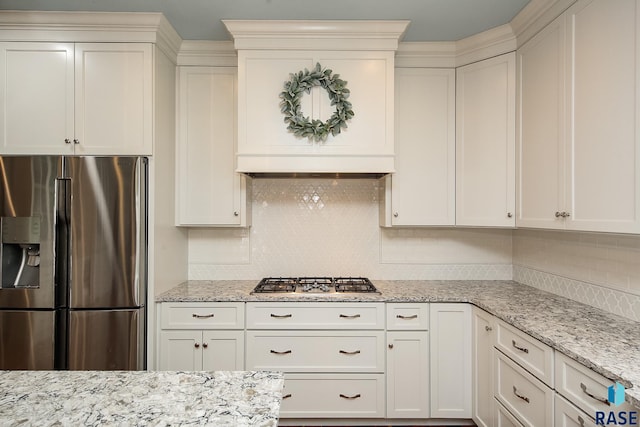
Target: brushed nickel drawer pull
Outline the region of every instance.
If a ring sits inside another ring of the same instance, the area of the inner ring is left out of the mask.
[[[285,394],[287,395],[283,395],[282,399],[287,399],[292,397],[292,394]]]
[[[400,315],[396,315],[396,318],[408,320],[409,319],[414,319],[418,318],[418,315],[416,314],[408,316]]]
[[[339,353],[343,354],[350,355],[360,354],[361,352],[360,350],[350,351],[339,350]]]
[[[519,394],[517,389],[516,386],[513,386],[513,391],[514,395],[527,403],[531,403],[530,402],[529,398],[523,395]]]
[[[213,313],[207,315],[203,315],[195,314],[195,313],[191,315],[193,316],[191,317],[199,319],[204,319],[211,318],[215,316]]]
[[[526,348],[518,346],[514,339],[513,341],[512,339],[512,346],[518,350],[519,350],[523,352],[528,354],[529,352],[530,351]]]
[[[580,388],[582,389],[583,393],[595,400],[608,406],[610,406],[610,402],[607,399],[600,397],[594,395],[587,390],[587,386],[583,383],[580,383]]]
[[[275,354],[282,355],[286,354],[290,354],[293,352],[290,350],[282,351],[270,350],[270,353]]]
[[[353,396],[347,396],[343,394],[338,395],[342,398],[347,399],[356,399],[361,397],[361,394],[357,394]]]
[[[578,421],[580,425],[580,427],[584,427],[585,423],[583,417],[579,415],[578,416]]]
[[[292,314],[288,314],[280,315],[271,313],[270,316],[270,317],[275,318],[291,318],[292,316]]]
[[[347,315],[341,314],[338,316],[341,318],[347,318],[352,319],[359,318],[362,316],[359,314],[351,315]]]

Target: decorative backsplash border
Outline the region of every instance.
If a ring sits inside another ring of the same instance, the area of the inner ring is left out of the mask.
[[[636,321],[640,321],[640,296],[610,288],[564,277],[549,273],[517,265],[513,265],[513,280],[527,285],[581,302],[627,318]]]

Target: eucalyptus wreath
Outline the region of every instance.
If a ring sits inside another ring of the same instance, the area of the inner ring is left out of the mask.
[[[339,74],[332,74],[332,69],[323,69],[318,62],[312,71],[306,70],[290,74],[290,80],[285,82],[284,91],[280,93],[281,103],[280,101],[281,111],[285,116],[284,121],[288,124],[287,129],[299,137],[306,137],[315,141],[325,141],[329,135],[335,136],[347,127],[347,123],[355,114],[352,109],[352,105],[347,99],[350,93],[346,86],[347,82],[339,78]],[[309,93],[314,86],[320,86],[326,90],[331,101],[331,105],[335,107],[335,111],[326,122],[304,116],[301,110],[300,100],[304,93]]]

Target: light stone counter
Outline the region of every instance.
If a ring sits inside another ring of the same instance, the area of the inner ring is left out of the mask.
[[[0,371],[0,426],[163,426],[277,426],[284,382],[284,375],[278,372],[226,371],[207,372],[101,371]]]
[[[620,382],[626,389],[626,400],[640,409],[640,323],[636,322],[566,298],[511,281],[373,281],[381,294],[249,294],[259,280],[249,281],[188,281],[158,296],[155,302],[188,301],[320,301],[415,302],[467,302],[479,307],[545,343],[611,380]]]

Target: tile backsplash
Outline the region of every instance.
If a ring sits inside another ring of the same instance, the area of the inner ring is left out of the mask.
[[[189,229],[189,279],[255,279],[266,276],[309,275],[361,275],[378,279],[476,279],[507,280],[512,278],[511,230],[432,228],[385,229],[378,226],[378,199],[379,181],[374,179],[253,179],[252,227],[247,229]]]
[[[196,280],[258,279],[265,276],[360,275],[374,279],[403,280],[514,280],[588,304],[636,320],[640,319],[640,236],[633,236],[537,230],[507,230],[484,228],[382,228],[378,226],[378,199],[379,181],[374,179],[266,179],[253,179],[252,227],[244,229],[224,228],[193,228],[189,230],[189,279]]]

